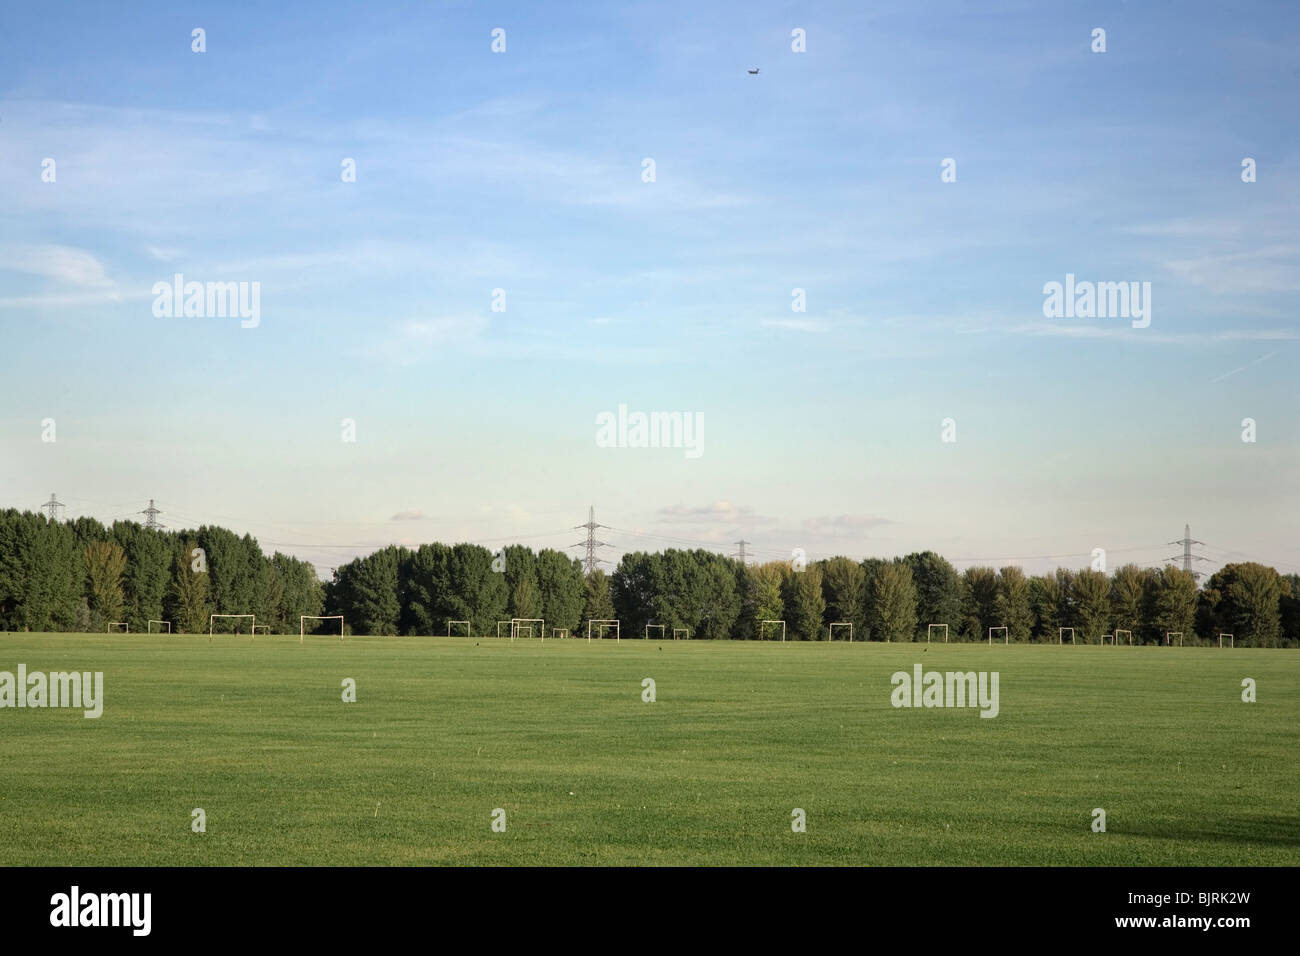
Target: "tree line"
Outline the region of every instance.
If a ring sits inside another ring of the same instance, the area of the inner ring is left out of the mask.
[[[320,583],[311,564],[278,552],[267,558],[252,537],[209,525],[194,531],[156,531],[127,520],[106,527],[90,517],[54,523],[37,513],[0,511],[0,630],[103,632],[111,622],[126,621],[137,632],[150,620],[170,620],[178,633],[204,632],[211,613],[253,613],[275,633],[295,633],[302,615],[343,614],[349,633],[380,635],[445,635],[449,621],[469,621],[470,634],[493,635],[510,618],[543,619],[549,638],[557,627],[579,637],[589,620],[618,619],[623,637],[643,637],[646,625],[662,625],[665,639],[682,629],[693,639],[779,639],[783,620],[786,640],[829,640],[832,624],[850,623],[854,641],[925,641],[931,624],[945,624],[951,641],[986,641],[990,628],[1005,628],[1010,642],[1058,642],[1061,628],[1072,628],[1076,643],[1100,643],[1105,636],[1130,630],[1134,644],[1164,643],[1169,632],[1181,633],[1183,644],[1216,643],[1219,632],[1232,633],[1237,646],[1300,646],[1300,578],[1251,561],[1225,565],[1200,587],[1192,575],[1170,564],[1156,570],[1128,564],[1109,574],[1089,569],[1028,576],[1018,567],[972,567],[961,572],[931,550],[892,559],[835,557],[796,568],[783,562],[750,565],[701,549],[626,553],[613,571],[584,574],[580,561],[560,551],[512,545],[496,553],[472,544],[385,547],[340,566],[330,582]],[[846,640],[851,629],[840,627],[834,639]]]
[[[133,521],[115,521],[110,528],[89,517],[54,523],[38,513],[0,510],[0,630],[104,632],[111,623],[125,622],[132,632],[147,630],[149,620],[171,621],[174,633],[206,633],[211,613],[250,613],[277,633],[297,632],[301,614],[322,614],[324,589],[311,564],[278,552],[267,558],[251,535],[240,536],[224,528],[205,526],[190,531],[150,530]]]

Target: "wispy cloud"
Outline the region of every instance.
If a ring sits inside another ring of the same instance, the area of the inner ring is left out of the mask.
[[[765,524],[776,520],[756,514],[753,508],[726,501],[718,501],[711,504],[700,506],[690,506],[679,504],[658,509],[657,515],[663,520],[682,523],[727,521],[751,524]]]
[[[426,520],[425,514],[420,510],[408,511],[400,511],[391,516],[390,521],[405,521]]]
[[[891,524],[891,519],[871,515],[851,514],[842,514],[833,516],[820,516],[805,519],[801,524],[804,529],[813,533],[831,536],[859,536],[873,528]]]

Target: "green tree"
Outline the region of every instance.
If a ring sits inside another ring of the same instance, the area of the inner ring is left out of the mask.
[[[1221,631],[1234,634],[1234,645],[1250,647],[1279,647],[1281,638],[1281,600],[1287,588],[1275,569],[1255,562],[1227,564],[1214,574],[1207,583],[1206,590],[1216,592],[1220,597],[1215,607],[1215,626]]]
[[[910,642],[915,640],[917,620],[917,604],[915,587],[910,567],[901,560],[871,564],[866,573],[866,613],[872,639],[896,642]]]
[[[788,639],[811,641],[824,639],[826,635],[823,626],[826,604],[822,593],[823,581],[820,568],[814,564],[801,571],[788,570],[785,575],[784,588],[784,601],[787,619]]]
[[[1184,643],[1193,643],[1195,639],[1195,621],[1198,597],[1196,581],[1191,573],[1170,565],[1165,565],[1155,576],[1152,589],[1154,595],[1153,606],[1153,619],[1158,641],[1163,642],[1170,633],[1182,633]]]
[[[1078,572],[1073,581],[1073,625],[1076,629],[1076,637],[1084,643],[1098,643],[1109,628],[1111,615],[1110,600],[1110,582],[1103,572],[1088,569]]]
[[[1148,604],[1146,572],[1135,564],[1130,563],[1119,568],[1115,571],[1111,584],[1111,604],[1112,618],[1115,628],[1130,631],[1136,643],[1143,643],[1148,631],[1143,631],[1143,614]]]
[[[826,609],[826,619],[828,635],[830,623],[847,622],[852,623],[855,634],[866,637],[865,603],[866,587],[866,574],[861,564],[846,557],[834,557],[818,565],[822,573],[823,593]],[[841,640],[847,637],[841,629],[839,636]]]
[[[996,571],[990,567],[970,567],[962,574],[962,632],[967,640],[980,641],[985,639],[990,627],[1003,626],[997,609],[998,583]]]
[[[766,620],[781,620],[785,618],[785,605],[782,586],[787,565],[782,562],[770,562],[758,565],[748,565],[744,567],[744,590],[741,603],[741,613],[740,638],[748,640],[759,639],[762,622]]]
[[[596,568],[585,576],[585,595],[582,619],[584,629],[590,620],[608,620],[617,617],[611,595],[609,579],[600,568]],[[598,628],[592,625],[592,635],[597,637],[600,633]]]
[[[932,551],[908,554],[903,560],[911,570],[917,593],[918,634],[929,629],[928,624],[948,624],[954,638],[962,623],[962,578],[948,561]]]
[[[197,540],[192,539],[185,542],[174,552],[167,618],[173,621],[173,629],[180,633],[199,633],[208,630],[209,616],[212,612],[209,597],[209,577],[207,571],[195,570],[193,553],[198,547]]]
[[[1029,640],[1033,623],[1033,614],[1029,584],[1022,569],[1016,566],[1006,566],[999,570],[995,608],[1000,624],[994,626],[1004,626],[1008,628],[1007,634],[1011,642],[1021,643]]]
[[[85,560],[88,583],[88,597],[93,626],[96,631],[103,629],[105,625],[121,620],[124,607],[122,578],[126,565],[125,553],[117,544],[106,541],[93,541],[85,547]]]

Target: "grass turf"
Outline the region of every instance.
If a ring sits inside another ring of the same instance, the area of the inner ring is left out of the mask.
[[[1300,865],[1300,657],[1293,652],[1239,649],[787,643],[464,639],[277,637],[0,634],[0,671],[103,671],[104,716],[86,720],[79,709],[0,709],[0,865],[515,864]],[[890,675],[918,663],[928,670],[999,671],[1000,714],[983,720],[976,709],[895,709]],[[1245,676],[1258,682],[1258,703],[1240,700]],[[791,832],[792,809],[806,810],[807,832]],[[1095,807],[1107,811],[1107,833],[1090,830]],[[356,680],[357,703],[341,701],[343,678]],[[191,832],[192,809],[206,810],[206,833]],[[657,702],[642,702],[644,677],[656,680]],[[505,833],[490,829],[495,808],[506,810]]]

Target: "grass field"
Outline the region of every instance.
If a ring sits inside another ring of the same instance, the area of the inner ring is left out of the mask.
[[[2,634],[0,671],[103,671],[104,716],[85,720],[80,710],[0,708],[0,865],[439,864],[1300,865],[1300,655],[1288,651],[1034,646],[566,641],[376,638],[198,637]],[[890,674],[920,662],[928,669],[1000,672],[1000,714],[983,720],[976,709],[896,709],[890,705]],[[1258,682],[1258,703],[1240,700],[1245,676]],[[1107,833],[1090,831],[1094,807],[1107,811]],[[807,833],[791,832],[792,809],[807,811]],[[191,810],[206,810],[207,832],[191,833]],[[343,678],[356,680],[357,702],[341,701]],[[645,677],[656,680],[657,702],[641,701]],[[506,810],[506,832],[490,829],[495,807]]]

